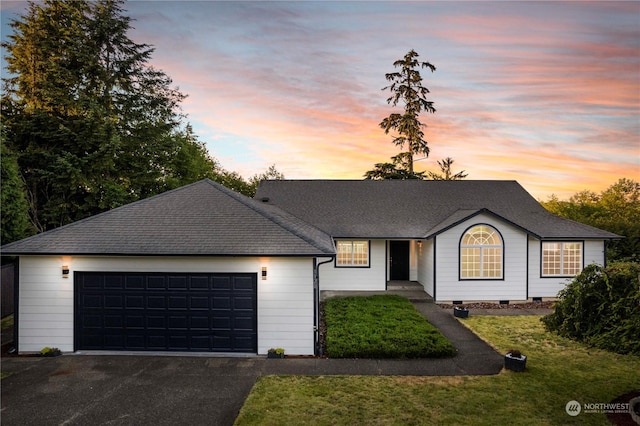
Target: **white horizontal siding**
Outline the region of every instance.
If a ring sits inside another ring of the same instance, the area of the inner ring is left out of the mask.
[[[490,215],[482,214],[461,223],[437,236],[436,251],[436,301],[443,301],[459,300],[463,301],[500,300],[526,300],[527,260],[527,235],[517,228]],[[459,248],[460,240],[464,232],[470,227],[478,224],[488,224],[499,231],[503,239],[504,264],[502,280],[459,280]]]
[[[426,293],[433,297],[433,273],[434,269],[433,258],[435,239],[424,240],[422,245],[418,244],[417,254],[418,262],[417,280],[423,285]]]
[[[409,279],[412,281],[418,281],[419,267],[419,258],[418,260],[419,252],[419,248],[416,240],[410,240],[410,264]],[[390,258],[389,263],[390,265]],[[389,273],[390,275],[390,270]]]
[[[386,240],[370,240],[370,264],[368,268],[336,268],[334,263],[330,263],[320,266],[320,289],[324,291],[326,290],[341,291],[384,291],[386,288]]]
[[[563,289],[571,281],[572,277],[542,277],[541,270],[541,248],[542,242],[530,236],[529,241],[529,260],[530,264],[529,277],[529,297],[535,297],[552,298],[557,297],[558,292]],[[592,264],[604,265],[605,259],[604,240],[586,240],[583,245],[583,267]]]
[[[170,257],[156,258],[41,256],[22,256],[20,260],[19,307],[18,327],[20,352],[36,352],[47,346],[55,346],[66,352],[73,351],[74,315],[74,272],[155,272],[178,273],[256,273],[258,277],[258,353],[265,354],[270,347],[283,347],[288,354],[303,355],[314,354],[313,297],[313,261],[309,258],[246,258],[236,257],[220,258]],[[61,278],[61,265],[70,266],[69,278]],[[267,280],[261,280],[261,267],[267,267]]]

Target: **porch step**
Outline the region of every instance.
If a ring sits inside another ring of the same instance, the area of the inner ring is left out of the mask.
[[[433,300],[424,290],[423,286],[416,282],[404,281],[389,281],[387,284],[387,291],[321,291],[321,300],[325,300],[328,298],[350,296],[366,296],[378,294],[393,294],[402,296],[412,301],[421,302],[432,302]]]
[[[418,291],[424,291],[423,286],[417,282],[413,281],[387,281],[387,291],[407,290]]]

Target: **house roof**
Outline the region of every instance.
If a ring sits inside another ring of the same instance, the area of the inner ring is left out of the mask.
[[[481,212],[487,212],[520,228],[539,239],[611,239],[620,237],[611,233],[553,215],[546,210],[521,186],[515,181],[471,180],[449,181],[397,180],[271,180],[262,182],[258,188],[255,199],[268,199],[268,204],[274,205],[321,229],[335,238],[429,238]]]
[[[5,255],[36,254],[101,255],[231,255],[254,256],[319,256],[335,254],[335,248],[331,237],[317,228],[277,208],[243,196],[207,179],[156,196],[132,203],[74,223],[3,246],[1,251]]]

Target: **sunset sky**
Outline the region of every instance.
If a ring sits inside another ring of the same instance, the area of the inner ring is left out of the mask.
[[[223,167],[248,177],[273,165],[289,179],[359,179],[378,162],[385,162],[400,151],[378,125],[389,113],[403,111],[386,104],[385,73],[394,72],[393,62],[413,49],[438,69],[433,73],[424,68],[421,72],[437,112],[421,116],[431,151],[429,158],[416,163],[416,169],[438,171],[436,160],[454,157],[454,172],[465,170],[469,179],[502,179],[516,180],[535,197],[544,201],[553,193],[564,199],[585,188],[599,193],[623,176],[640,181],[640,2],[241,2],[179,2],[140,1],[125,3],[126,14],[134,19],[131,39],[154,46],[152,65],[163,70],[188,97],[182,107],[199,138]],[[2,1],[2,41],[6,40],[8,21],[25,11],[27,3]]]

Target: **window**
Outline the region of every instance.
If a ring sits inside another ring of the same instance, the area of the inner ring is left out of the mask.
[[[487,225],[477,225],[468,229],[463,236],[460,245],[460,275],[462,279],[502,279],[503,275],[503,249],[501,237],[497,230]]]
[[[542,276],[574,276],[581,272],[582,268],[582,242],[544,242],[542,245]]]
[[[341,267],[369,267],[369,241],[353,241],[341,240],[337,242],[337,249],[336,266]]]

